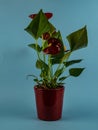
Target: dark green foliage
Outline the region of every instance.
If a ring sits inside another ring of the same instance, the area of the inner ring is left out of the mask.
[[[65,45],[62,38],[61,32],[56,30],[56,29],[53,25],[45,15],[41,9],[38,13],[30,23],[25,29],[35,40],[35,43],[27,45],[36,51],[38,58],[36,61],[36,68],[40,70],[40,73],[38,77],[34,75],[29,75],[27,76],[32,76],[34,80],[37,84],[39,86],[41,86],[45,88],[56,88],[59,86],[64,84],[63,81],[70,76],[72,76],[76,77],[80,75],[83,72],[84,68],[69,68],[69,66],[79,63],[83,60],[82,59],[70,60],[69,59],[72,53],[77,50],[87,47],[88,43],[88,39],[86,26],[70,34],[66,37],[68,41],[70,48],[69,50],[65,50]],[[66,69],[69,71],[69,75],[64,75],[62,76],[66,70]],[[47,36],[44,34],[48,34],[48,37],[44,37]],[[53,42],[49,42],[50,39],[50,41],[54,40]],[[54,64],[56,68],[54,70]],[[40,39],[40,44],[38,43]],[[53,53],[54,52],[56,53]]]
[[[67,38],[68,39],[71,51],[73,51],[86,47],[88,45],[88,41],[87,32],[86,26],[68,35]]]
[[[69,71],[70,75],[76,77],[78,77],[82,72],[85,68],[71,68]]]

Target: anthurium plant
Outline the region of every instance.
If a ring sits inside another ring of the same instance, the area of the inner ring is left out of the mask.
[[[36,14],[31,14],[29,17],[32,19],[28,26],[25,29],[32,37],[35,41],[34,43],[27,45],[31,48],[34,49],[37,55],[36,62],[36,68],[40,70],[40,72],[39,76],[37,76],[34,74],[28,75],[31,76],[32,76],[38,87],[52,89],[50,88],[55,88],[59,87],[63,85],[65,79],[71,76],[77,77],[78,76],[83,72],[84,68],[76,68],[68,67],[74,64],[79,63],[83,60],[82,59],[78,59],[70,60],[69,59],[72,53],[77,50],[85,47],[88,45],[88,41],[87,32],[86,26],[85,26],[74,32],[73,32],[67,36],[66,37],[68,41],[69,47],[69,49],[67,49],[62,37],[60,30],[57,30],[55,26],[49,21],[53,14],[49,12],[45,13],[44,13],[42,9]],[[69,74],[67,76],[65,72],[65,71],[68,70]]]

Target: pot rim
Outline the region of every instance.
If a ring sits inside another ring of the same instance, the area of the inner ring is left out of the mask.
[[[39,90],[45,91],[43,90],[48,91],[54,91],[52,90],[56,91],[54,90],[61,90],[66,88],[63,86],[61,86],[57,88],[49,88],[51,89],[45,88],[41,88],[37,87],[37,84],[36,86],[35,84],[34,89]]]

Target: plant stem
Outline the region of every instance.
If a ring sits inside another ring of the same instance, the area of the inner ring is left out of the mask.
[[[43,53],[43,57],[44,63],[46,60],[46,58],[44,54]],[[42,48],[44,45],[44,39],[42,37]]]
[[[37,49],[38,43],[37,39],[36,42],[36,51]],[[38,60],[39,58],[40,60],[39,52],[37,51]]]
[[[56,77],[55,78],[55,73],[60,69],[61,65],[60,63],[55,71],[53,78],[55,79]]]
[[[50,83],[52,79],[52,68],[51,59],[51,55],[49,55],[48,58],[48,65],[49,67],[48,76]]]

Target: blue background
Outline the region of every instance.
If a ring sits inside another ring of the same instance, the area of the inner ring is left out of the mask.
[[[58,0],[25,0],[0,0],[0,130],[47,130],[55,130],[53,129],[60,130],[93,130],[97,130],[98,128],[98,67],[98,58],[97,60],[98,52],[98,7],[98,0],[62,0],[64,1]],[[72,77],[66,80],[66,86],[64,99],[63,114],[62,119],[58,121],[50,122],[41,121],[37,119],[36,114],[36,110],[33,87],[34,85],[32,78],[26,81],[26,75],[34,73],[38,74],[35,68],[35,61],[36,59],[35,54],[27,45],[33,42],[32,37],[25,32],[24,29],[28,25],[31,20],[28,17],[29,14],[38,12],[42,8],[44,12],[53,12],[54,16],[51,21],[57,28],[61,30],[64,39],[66,44],[67,44],[66,36],[70,33],[86,25],[87,25],[88,34],[89,40],[89,44],[87,48],[78,51],[73,54],[71,58],[82,58],[85,60],[78,66],[87,67],[80,77],[76,78]]]

